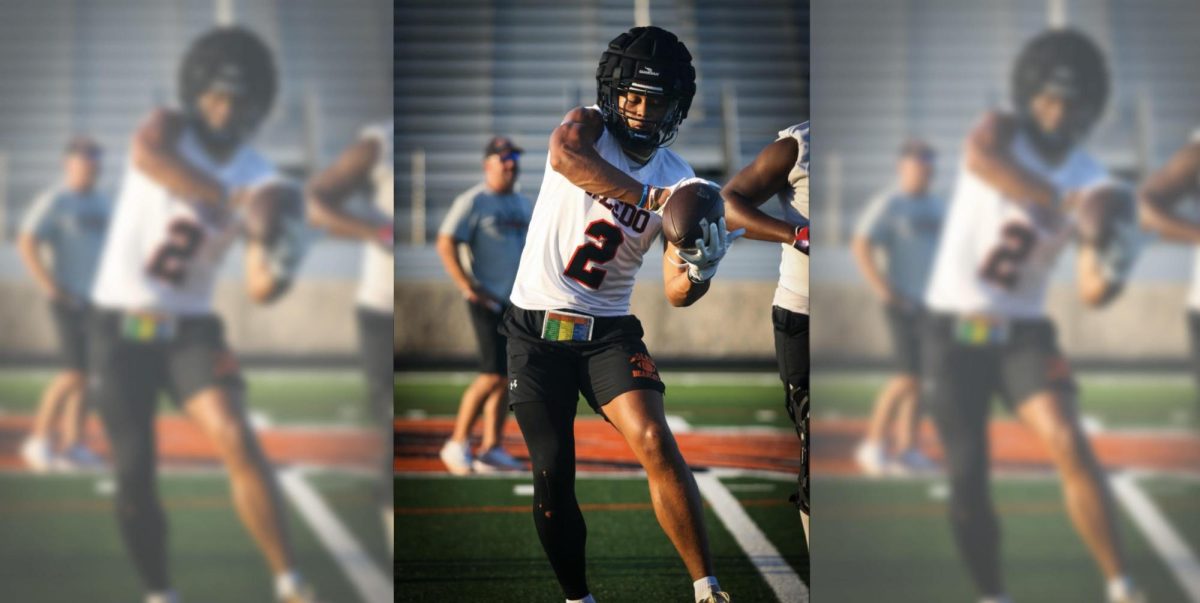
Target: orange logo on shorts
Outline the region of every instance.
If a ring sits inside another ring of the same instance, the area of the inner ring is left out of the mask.
[[[1069,364],[1065,357],[1061,356],[1057,356],[1048,360],[1046,367],[1046,377],[1049,382],[1056,382],[1069,381],[1071,378],[1071,369]]]
[[[213,370],[214,377],[219,378],[234,376],[238,374],[240,370],[239,364],[235,355],[229,350],[222,350],[218,355],[214,363]]]
[[[632,366],[632,373],[635,378],[647,378],[660,381],[656,366],[652,358],[646,353],[639,352],[633,355],[629,361]]]

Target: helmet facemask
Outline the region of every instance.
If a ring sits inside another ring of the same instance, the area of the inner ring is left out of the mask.
[[[655,27],[635,28],[613,40],[602,57],[597,71],[598,101],[608,131],[629,149],[649,153],[659,147],[669,145],[674,139],[680,124],[686,116],[695,92],[695,73],[688,50],[674,35]],[[646,104],[640,116],[629,107],[631,99]],[[626,96],[626,102],[622,104],[621,97]]]

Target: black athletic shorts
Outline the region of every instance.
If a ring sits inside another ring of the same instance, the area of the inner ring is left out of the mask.
[[[1194,310],[1189,310],[1187,318],[1190,336],[1190,342],[1192,357],[1191,365],[1197,386],[1200,387],[1200,311]]]
[[[885,314],[892,340],[896,369],[903,374],[915,377],[920,376],[920,323],[924,313],[921,308],[906,309],[890,304],[884,307]]]
[[[356,319],[359,335],[360,361],[367,380],[368,392],[376,418],[381,419],[385,424],[390,423],[394,382],[393,370],[394,328],[394,314],[360,306],[356,310]]]
[[[772,306],[772,319],[776,354],[781,380],[789,386],[808,389],[810,365],[809,352],[809,315],[792,312],[777,306]]]
[[[541,336],[545,312],[525,310],[511,305],[504,315],[501,332],[508,340],[509,406],[530,402],[575,404],[581,392],[596,413],[604,414],[599,409],[619,395],[635,390],[651,390],[663,393],[665,389],[654,362],[642,340],[644,332],[637,318],[631,315],[595,318],[591,340],[586,342],[546,341]]]
[[[999,395],[1010,411],[1039,392],[1049,391],[1072,396],[1077,390],[1070,367],[1058,346],[1055,327],[1048,319],[1012,320],[1007,327],[1007,337],[1001,342],[987,343],[981,329],[974,329],[958,317],[944,314],[931,314],[922,322],[921,355],[923,398],[935,414],[940,406],[958,404],[989,405],[993,395]]]
[[[156,326],[152,321],[115,311],[95,310],[89,317],[88,344],[89,390],[97,404],[131,404],[153,410],[159,393],[167,392],[176,404],[181,405],[200,391],[215,385],[239,392],[245,387],[237,360],[225,341],[221,320],[213,315],[178,317],[174,324],[174,336],[154,337]]]
[[[507,371],[507,339],[499,331],[503,317],[503,313],[494,312],[483,305],[467,302],[468,310],[473,328],[475,333],[480,355],[480,372],[484,374],[491,374],[504,375]]]
[[[59,345],[60,354],[68,369],[82,372],[86,369],[87,345],[87,318],[89,311],[88,305],[74,305],[56,301],[49,304]]]

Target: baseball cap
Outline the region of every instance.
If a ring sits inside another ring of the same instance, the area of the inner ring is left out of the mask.
[[[525,152],[521,148],[516,146],[509,138],[502,136],[495,136],[490,140],[485,148],[484,153],[485,158],[493,154],[520,153]]]
[[[89,136],[83,135],[78,135],[71,138],[68,142],[64,150],[64,155],[73,155],[77,154],[94,160],[99,158],[102,153],[101,147],[97,141]]]
[[[900,157],[911,157],[926,162],[932,162],[936,154],[932,146],[920,139],[909,139],[902,144],[899,151]]]

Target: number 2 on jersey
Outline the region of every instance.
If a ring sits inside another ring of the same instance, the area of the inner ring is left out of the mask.
[[[170,223],[167,238],[152,257],[147,269],[150,274],[175,285],[181,284],[186,276],[186,264],[198,250],[204,238],[204,233],[199,224],[188,220],[179,219]]]
[[[1018,222],[1010,222],[1003,227],[999,244],[988,256],[979,273],[983,279],[1006,288],[1012,288],[1017,284],[1019,267],[1027,260],[1037,239],[1036,233],[1028,225]]]
[[[584,233],[593,240],[578,247],[573,254],[564,274],[592,289],[599,289],[608,271],[597,266],[612,260],[616,255],[619,247],[623,241],[624,235],[620,228],[606,221],[598,220],[589,224]],[[596,265],[589,267],[589,262]]]

